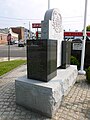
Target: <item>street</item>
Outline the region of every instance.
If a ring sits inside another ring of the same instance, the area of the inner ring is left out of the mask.
[[[13,44],[15,45],[10,45],[10,57],[26,57],[26,46],[22,47],[18,47],[18,44]],[[8,51],[9,49],[7,44],[3,45],[0,45],[0,57],[8,57]]]

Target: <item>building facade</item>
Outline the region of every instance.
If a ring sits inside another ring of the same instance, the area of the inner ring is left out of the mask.
[[[9,34],[1,33],[0,34],[0,44],[4,44],[7,43],[7,35]]]
[[[11,39],[12,41],[17,40],[18,40],[18,34],[13,32],[11,28],[10,27],[9,32],[11,35]]]
[[[18,34],[18,40],[22,40],[20,39],[25,40],[29,39],[29,30],[23,27],[11,27],[12,31],[13,32]]]
[[[0,29],[0,44],[6,44],[7,42],[8,29],[9,30],[8,28],[3,28],[5,29]]]

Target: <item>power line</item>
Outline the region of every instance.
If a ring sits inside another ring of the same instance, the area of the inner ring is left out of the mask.
[[[6,19],[13,20],[11,19],[15,20],[19,20],[17,21],[23,20],[21,21],[25,20],[23,21],[27,20],[29,21],[32,20],[40,20],[42,19],[37,19],[25,18],[18,18],[12,17],[0,16],[0,19]],[[75,18],[82,18],[84,16],[72,16],[68,17],[62,17],[62,19],[66,18],[64,19]],[[88,16],[90,16],[89,14]]]
[[[62,17],[65,18],[80,18],[84,16],[71,16],[69,17]]]
[[[24,18],[26,19],[22,18],[16,18],[10,17],[0,16],[0,18],[8,19],[19,20],[41,20],[39,19],[34,19]]]
[[[83,18],[85,16],[70,16],[68,17],[62,17],[65,18]],[[90,15],[86,15],[89,16],[90,16]]]
[[[26,22],[26,23],[30,21],[38,21],[38,20],[41,21],[41,19],[17,18],[15,17],[0,16],[0,23],[4,23],[8,25],[11,22],[11,24],[15,24],[15,22],[18,22],[16,24],[18,23],[21,22],[22,25],[22,22]],[[77,18],[82,18],[83,16],[71,16],[71,17],[62,17],[63,20],[63,23],[62,23],[63,25],[68,25],[68,24],[70,25],[70,24],[78,24],[78,23],[82,23],[83,21],[82,20],[76,20]],[[73,19],[72,18],[74,18],[75,20],[73,21]],[[67,19],[70,19],[70,20],[67,20]],[[12,23],[13,21],[14,23]],[[90,15],[87,15],[90,16]],[[76,18],[76,19],[75,18]],[[66,20],[65,20],[66,19]],[[75,20],[76,20],[76,21]]]
[[[0,16],[0,18],[8,19],[21,20],[40,20],[42,19],[37,19],[25,18],[16,18],[12,17]],[[80,18],[84,16],[71,16],[69,17],[61,17],[64,18]],[[89,14],[88,16],[90,16]]]
[[[23,21],[27,21],[28,20],[28,21],[35,20],[42,20],[40,19],[29,19],[18,18],[8,17],[0,16],[0,21],[14,22],[13,21],[15,22]],[[81,16],[76,16],[74,17],[64,17],[61,19],[68,18],[72,18],[79,17]],[[70,21],[64,21],[63,19],[63,22],[77,22],[79,21],[74,21],[68,20]],[[10,20],[14,20],[12,21]],[[7,21],[7,20],[8,20],[9,21]]]
[[[82,20],[74,21],[69,21],[71,20],[67,21],[64,21],[64,20],[61,22],[83,22]]]
[[[14,21],[7,20],[9,21],[5,20],[0,20],[0,22],[19,22],[21,21],[13,20]],[[82,22],[78,20],[79,21],[64,21],[63,19],[63,22]]]

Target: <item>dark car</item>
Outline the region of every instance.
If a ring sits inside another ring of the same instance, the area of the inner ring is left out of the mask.
[[[8,45],[13,45],[15,43],[12,41],[8,41]]]

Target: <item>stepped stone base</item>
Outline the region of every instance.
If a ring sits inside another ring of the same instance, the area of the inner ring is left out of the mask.
[[[77,71],[77,67],[72,65],[66,69],[58,69],[57,72],[57,76],[52,79],[48,82],[44,82],[31,79],[27,79],[27,77],[25,76],[18,78],[15,82],[16,98],[16,103],[34,111],[36,111],[40,113],[49,117],[51,117],[55,114],[59,107],[61,103],[63,96],[67,95],[71,88],[74,84],[75,83],[78,72]]]

